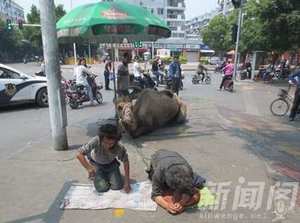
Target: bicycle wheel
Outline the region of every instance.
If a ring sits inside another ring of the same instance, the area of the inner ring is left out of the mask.
[[[282,98],[277,98],[279,99],[276,99],[271,103],[270,108],[271,113],[275,116],[282,116],[286,115],[289,110],[290,105],[289,104],[286,100]]]

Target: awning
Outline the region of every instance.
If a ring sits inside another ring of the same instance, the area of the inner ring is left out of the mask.
[[[201,48],[200,52],[203,53],[210,53],[214,54],[216,52],[213,50],[202,50]]]
[[[211,54],[215,53],[215,51],[209,48],[210,47],[204,44],[200,44],[200,53],[213,53]]]

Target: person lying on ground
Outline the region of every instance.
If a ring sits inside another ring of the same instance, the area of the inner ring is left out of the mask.
[[[199,176],[196,177],[191,167],[185,159],[178,153],[166,150],[159,150],[151,156],[150,168],[147,171],[149,179],[152,181],[152,193],[151,198],[160,206],[165,209],[172,214],[179,214],[183,212],[187,207],[194,205],[198,203],[200,199],[199,189],[206,181],[202,178],[199,184]],[[197,184],[194,183],[197,181]]]

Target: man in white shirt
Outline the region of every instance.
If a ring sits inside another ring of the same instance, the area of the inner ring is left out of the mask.
[[[74,71],[74,75],[76,79],[76,84],[79,85],[83,85],[86,91],[86,93],[89,97],[90,101],[90,104],[94,104],[93,100],[93,96],[92,89],[87,80],[87,76],[90,75],[92,75],[91,71],[86,67],[86,61],[84,58],[80,58],[78,62],[78,66],[75,67]]]
[[[133,65],[133,73],[135,78],[141,78],[142,76],[140,71],[141,71],[138,61],[138,58],[135,58]]]

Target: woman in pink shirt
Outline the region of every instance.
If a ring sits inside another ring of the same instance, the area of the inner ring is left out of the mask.
[[[230,62],[232,61],[227,61],[227,65],[221,70],[224,72],[224,76],[221,83],[220,88],[221,91],[223,87],[225,81],[228,80],[232,79],[233,74],[234,70],[234,65]]]

